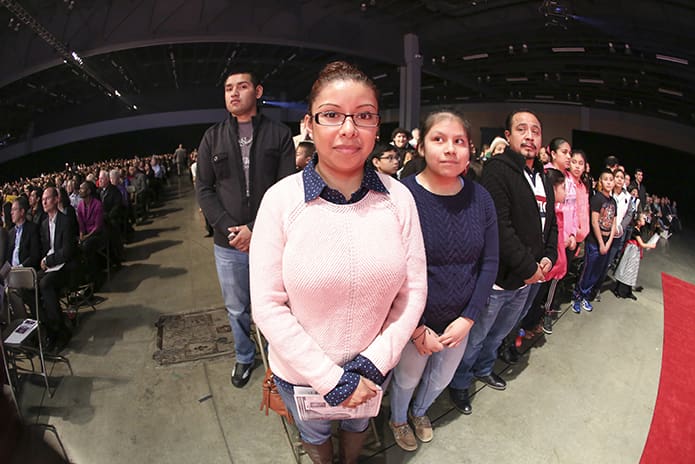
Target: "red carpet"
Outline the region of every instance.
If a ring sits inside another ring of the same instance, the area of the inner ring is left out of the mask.
[[[695,286],[662,272],[662,282],[664,302],[664,336],[661,375],[655,409],[649,433],[641,459],[641,464],[667,463],[695,463],[695,362]]]

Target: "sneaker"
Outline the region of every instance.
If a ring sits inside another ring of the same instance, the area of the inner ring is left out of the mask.
[[[395,425],[389,420],[389,426],[394,436],[397,445],[402,449],[406,451],[415,451],[418,445],[413,432],[410,426],[407,422],[401,425]]]
[[[237,388],[241,388],[247,384],[250,379],[250,375],[254,367],[254,363],[246,364],[237,362],[232,373],[231,379],[231,383]]]
[[[593,307],[589,301],[585,299],[582,299],[581,302],[581,309],[582,309],[587,312],[591,312],[593,309]]]
[[[433,431],[431,423],[427,415],[421,416],[413,416],[409,410],[408,416],[415,430],[414,429],[415,434],[419,440],[426,443],[431,441],[433,438]]]
[[[552,327],[553,323],[552,318],[550,314],[545,314],[543,320],[542,329],[544,333],[549,335],[553,333]]]
[[[583,300],[576,300],[572,302],[572,307],[571,305],[573,312],[574,312],[578,314],[581,313],[581,301]]]

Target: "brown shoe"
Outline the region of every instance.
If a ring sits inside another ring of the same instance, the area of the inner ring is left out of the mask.
[[[409,411],[408,416],[414,428],[414,432],[419,440],[426,443],[431,441],[433,438],[433,429],[431,423],[427,415],[419,416],[414,416]]]
[[[415,451],[418,445],[416,439],[410,426],[407,422],[400,425],[396,425],[389,421],[389,426],[392,431],[397,445],[401,448],[406,451]]]

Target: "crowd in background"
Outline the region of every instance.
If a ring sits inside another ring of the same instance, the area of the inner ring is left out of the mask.
[[[72,335],[62,311],[66,309],[59,299],[77,288],[89,288],[90,293],[97,291],[104,284],[107,272],[120,268],[125,259],[124,246],[132,237],[134,226],[142,223],[148,216],[151,208],[162,202],[162,191],[172,173],[180,172],[175,153],[148,157],[102,161],[88,165],[66,164],[63,171],[43,174],[36,177],[17,179],[2,185],[2,210],[0,214],[0,262],[8,262],[13,266],[33,267],[38,273],[40,296],[40,316],[46,327],[46,345],[48,351],[58,353],[66,347]],[[3,311],[10,311],[0,317],[3,324],[9,319],[36,317],[33,301],[24,294],[10,294],[9,305],[3,306]],[[189,164],[185,159],[184,168]]]

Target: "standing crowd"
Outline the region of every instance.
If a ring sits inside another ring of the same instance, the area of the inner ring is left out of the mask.
[[[230,116],[207,131],[199,147],[196,188],[202,211],[213,230],[218,275],[235,340],[236,361],[230,380],[235,387],[243,388],[255,367],[250,319],[267,338],[270,369],[279,393],[298,428],[304,450],[315,464],[333,461],[332,420],[303,420],[297,405],[298,387],[312,387],[329,405],[356,408],[389,391],[390,426],[398,447],[411,452],[435,436],[426,411],[446,388],[454,404],[463,414],[472,414],[470,391],[475,379],[503,391],[507,382],[492,370],[498,356],[510,363],[518,362],[517,340],[552,333],[558,289],[573,293],[573,311],[590,312],[610,269],[615,269],[615,295],[633,295],[639,261],[631,247],[651,247],[645,223],[665,237],[679,227],[676,209],[648,199],[640,169],[631,183],[615,157],[610,158],[594,184],[585,153],[558,137],[544,145],[541,118],[527,109],[510,113],[505,122],[504,137],[499,137],[477,157],[469,123],[456,109],[439,109],[427,115],[417,131],[394,130],[389,144],[377,143],[380,122],[378,88],[360,69],[341,61],[325,66],[312,86],[300,134],[293,138],[287,128],[262,116],[257,104],[265,89],[249,69],[231,71],[225,82],[225,104]],[[340,462],[357,462],[370,420],[357,414],[338,421]]]
[[[162,188],[171,172],[182,175],[188,165],[213,246],[216,269],[234,340],[236,357],[230,380],[237,389],[246,386],[256,365],[251,320],[267,338],[269,363],[278,392],[297,425],[304,449],[314,463],[333,462],[333,420],[301,420],[295,398],[298,387],[311,387],[330,405],[355,409],[388,391],[389,425],[398,446],[410,452],[435,438],[427,410],[446,388],[455,407],[464,414],[472,414],[471,391],[474,380],[503,391],[507,381],[492,370],[498,357],[510,363],[518,362],[517,340],[552,333],[560,289],[571,294],[574,313],[591,312],[610,270],[614,270],[614,295],[635,299],[641,250],[656,246],[652,235],[666,239],[680,227],[675,201],[648,195],[639,169],[631,183],[616,157],[609,157],[594,183],[585,154],[560,137],[545,144],[541,118],[531,110],[517,110],[506,116],[504,134],[476,155],[469,121],[456,109],[437,109],[426,116],[417,130],[396,129],[389,144],[377,144],[380,123],[379,92],[372,80],[352,64],[334,61],[323,69],[312,86],[300,135],[293,137],[287,127],[264,116],[257,107],[265,89],[249,69],[230,71],[223,86],[228,117],[206,131],[197,151],[189,158],[181,145],[174,154],[69,167],[55,175],[17,181],[3,186],[3,262],[34,267],[40,272],[43,307],[52,350],[60,351],[71,337],[61,317],[58,296],[78,268],[98,287],[104,266],[101,252],[107,247],[113,264],[119,266],[132,226],[143,220],[152,204],[160,203]],[[358,461],[370,419],[358,416],[338,419],[340,462]]]

